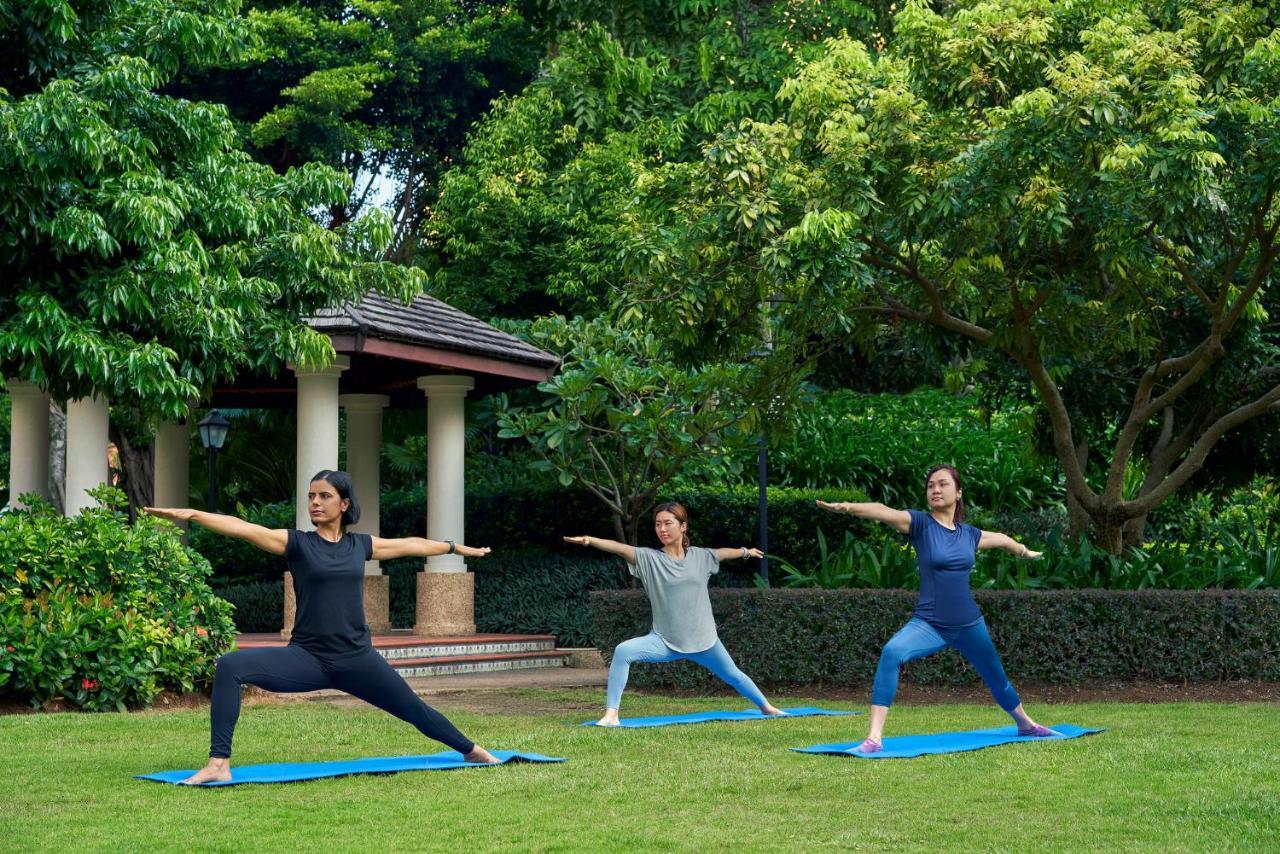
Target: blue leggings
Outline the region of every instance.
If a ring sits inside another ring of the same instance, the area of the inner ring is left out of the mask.
[[[897,689],[900,667],[907,662],[927,656],[949,647],[957,649],[978,672],[993,697],[1003,710],[1010,712],[1020,704],[1019,696],[1007,678],[984,621],[980,619],[975,625],[956,629],[938,629],[919,617],[914,617],[891,638],[882,651],[872,689],[872,705],[891,706]]]
[[[396,671],[371,647],[362,653],[334,660],[318,658],[295,644],[282,648],[254,649],[231,652],[219,658],[216,665],[211,704],[211,758],[230,758],[232,738],[241,707],[241,685],[248,683],[274,692],[291,693],[333,688],[346,692],[413,725],[423,734],[465,755],[475,746],[441,714],[423,702]]]
[[[757,706],[762,707],[768,702],[753,681],[736,666],[722,643],[717,641],[715,645],[704,651],[693,653],[679,652],[670,648],[655,631],[650,634],[625,641],[615,648],[608,676],[606,708],[617,710],[629,675],[630,664],[637,662],[659,663],[680,660],[689,660],[709,670]]]

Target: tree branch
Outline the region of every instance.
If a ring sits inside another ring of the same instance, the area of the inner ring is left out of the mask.
[[[1280,404],[1280,385],[1277,385],[1255,400],[1220,417],[1204,431],[1183,460],[1161,484],[1150,492],[1133,501],[1123,502],[1120,506],[1120,511],[1125,517],[1130,518],[1148,513],[1179,489],[1202,466],[1209,451],[1225,433],[1265,413]]]

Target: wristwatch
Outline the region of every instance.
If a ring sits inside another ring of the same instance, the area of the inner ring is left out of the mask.
[[[456,554],[456,546],[455,541],[450,540],[446,540],[448,547],[446,554]]]

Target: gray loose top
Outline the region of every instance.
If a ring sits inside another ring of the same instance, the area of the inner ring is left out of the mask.
[[[631,574],[640,579],[651,604],[653,629],[672,650],[685,653],[702,652],[715,645],[718,639],[707,587],[710,576],[720,571],[719,558],[714,550],[698,547],[687,548],[684,560],[676,560],[663,551],[647,548],[636,548],[636,563],[629,566]]]

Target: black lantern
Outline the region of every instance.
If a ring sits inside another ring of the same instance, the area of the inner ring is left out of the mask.
[[[217,512],[216,507],[217,488],[216,483],[216,456],[218,451],[224,444],[231,422],[223,416],[218,410],[213,409],[197,424],[202,444],[209,452],[209,487],[207,504],[209,512]]]

